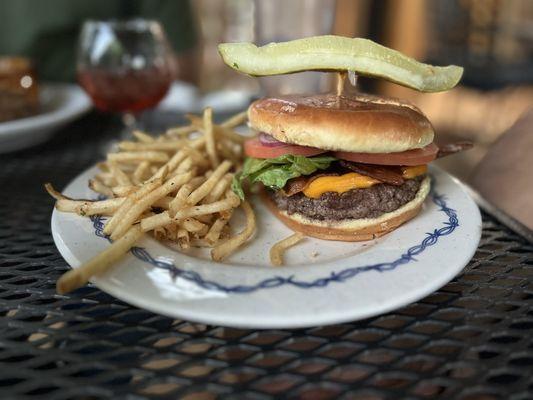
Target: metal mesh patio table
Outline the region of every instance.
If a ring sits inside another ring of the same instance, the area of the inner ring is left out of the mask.
[[[487,213],[483,212],[483,232],[480,245],[473,259],[457,278],[426,298],[392,313],[354,323],[297,330],[245,330],[210,326],[167,318],[125,304],[90,285],[65,296],[55,294],[55,280],[69,268],[56,249],[49,229],[53,201],[41,187],[47,180],[61,188],[82,171],[96,162],[109,139],[116,136],[117,125],[114,121],[100,115],[92,114],[62,130],[51,142],[32,149],[8,155],[1,155],[0,184],[0,398],[5,399],[226,399],[385,399],[398,398],[421,399],[533,399],[533,246]]]

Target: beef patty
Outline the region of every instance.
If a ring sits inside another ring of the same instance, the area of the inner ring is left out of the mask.
[[[307,197],[301,192],[288,197],[281,191],[268,190],[268,193],[279,209],[285,211],[289,214],[298,213],[317,220],[332,220],[374,218],[397,209],[414,199],[425,176],[421,176],[414,179],[406,180],[402,185],[377,184],[365,189],[355,189],[339,194],[335,192],[328,192],[315,199]]]

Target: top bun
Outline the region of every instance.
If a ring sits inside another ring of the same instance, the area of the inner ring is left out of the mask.
[[[371,153],[384,153],[399,152],[423,147],[433,142],[434,132],[431,124],[422,112],[412,104],[393,99],[361,94],[349,97],[326,94],[322,95],[295,95],[261,99],[252,103],[248,110],[249,123],[252,128],[271,135],[277,140],[288,143],[314,147],[326,150]]]

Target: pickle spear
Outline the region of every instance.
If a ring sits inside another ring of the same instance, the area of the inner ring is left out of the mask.
[[[306,38],[286,42],[272,43],[259,47],[251,43],[223,43],[218,46],[219,53],[227,65],[240,72],[254,76],[260,76],[284,74],[310,70],[329,71],[354,71],[361,75],[381,78],[424,92],[435,92],[449,90],[459,82],[464,68],[453,65],[442,67],[421,63],[397,51],[378,44],[368,39],[326,35]]]

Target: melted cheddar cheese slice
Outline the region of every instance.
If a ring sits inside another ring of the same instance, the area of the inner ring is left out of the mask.
[[[416,178],[416,177],[427,173],[427,165],[419,165],[417,166],[406,166],[401,168],[402,170],[402,175],[404,179],[411,179]]]
[[[352,172],[338,176],[326,176],[320,177],[312,181],[303,191],[305,196],[311,198],[319,198],[323,193],[330,192],[343,193],[355,189],[359,189],[371,187],[375,184],[381,183],[379,180],[360,174],[353,172]],[[411,179],[424,174],[427,172],[427,165],[418,165],[420,166],[402,167],[402,176],[406,179]]]
[[[304,195],[311,198],[318,198],[322,194],[326,192],[334,192],[341,193],[358,188],[367,188],[377,183],[381,183],[378,180],[353,172],[338,176],[328,176],[320,177],[312,181],[303,191]]]

